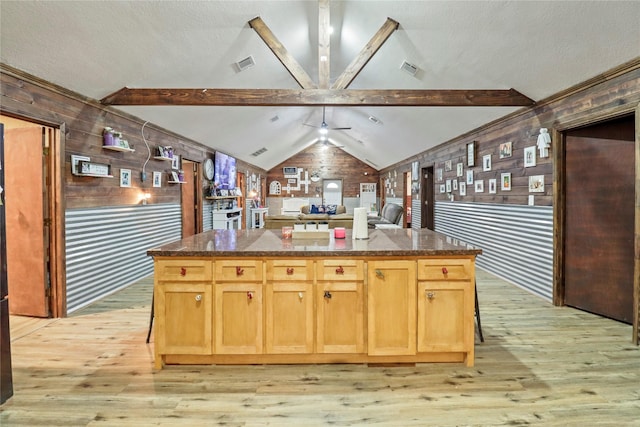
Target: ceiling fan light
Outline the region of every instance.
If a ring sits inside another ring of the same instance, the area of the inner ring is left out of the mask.
[[[328,128],[324,125],[319,129],[319,133],[322,135],[327,135],[328,133]]]

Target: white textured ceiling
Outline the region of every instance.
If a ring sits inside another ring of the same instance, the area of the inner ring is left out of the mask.
[[[240,88],[297,89],[297,84],[247,22],[259,15],[309,75],[317,82],[318,8],[317,1],[0,1],[0,61],[92,98],[100,99],[125,86],[135,88]],[[331,80],[335,80],[389,17],[401,24],[353,82],[350,89],[515,89],[536,101],[640,56],[640,1],[331,1]],[[117,108],[267,170],[316,141],[317,130],[302,123],[321,124],[321,107],[197,107],[119,107]],[[330,132],[330,139],[348,152],[380,170],[518,109],[505,107],[327,107],[328,126],[352,126],[352,130]],[[257,65],[241,73],[233,64],[252,54]],[[415,77],[399,69],[404,60],[420,67]],[[268,151],[257,157],[250,155],[264,146]],[[376,116],[383,124],[373,124],[367,117]]]

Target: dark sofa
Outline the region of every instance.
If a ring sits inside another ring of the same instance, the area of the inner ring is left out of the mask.
[[[402,220],[404,211],[403,207],[397,204],[393,203],[386,203],[383,207],[381,211],[380,216],[368,218],[368,228],[374,228],[378,224],[386,224],[401,225]]]

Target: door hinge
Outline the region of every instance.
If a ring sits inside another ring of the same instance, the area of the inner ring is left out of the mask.
[[[43,220],[44,226],[49,227],[51,226],[52,222],[50,218],[44,218]]]

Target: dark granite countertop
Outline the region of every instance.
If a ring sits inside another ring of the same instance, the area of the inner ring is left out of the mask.
[[[369,238],[365,240],[353,240],[351,234],[351,230],[347,230],[346,239],[334,239],[332,229],[329,233],[330,239],[283,239],[280,230],[258,229],[249,229],[245,230],[212,230],[158,247],[147,251],[148,256],[181,257],[200,257],[204,256],[221,257],[268,257],[291,256],[327,257],[354,256],[443,256],[480,255],[482,250],[459,240],[427,229],[416,230],[408,229],[383,229],[369,230]]]

